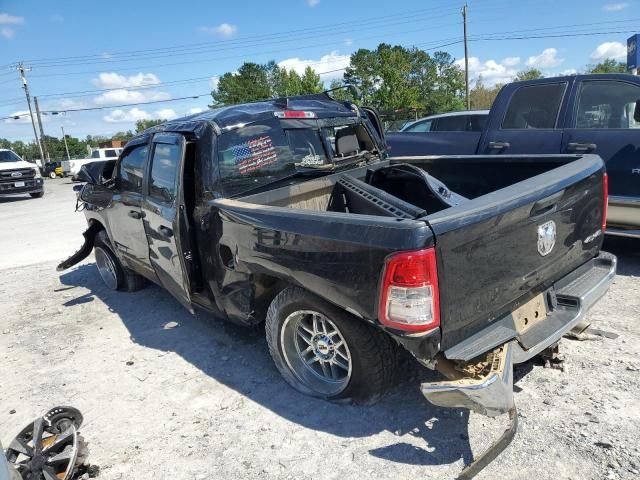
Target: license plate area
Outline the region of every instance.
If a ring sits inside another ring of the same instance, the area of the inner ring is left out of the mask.
[[[14,182],[14,186],[17,187],[23,187],[25,186],[25,182],[21,181],[23,182]]]
[[[516,330],[520,335],[547,318],[547,311],[543,293],[529,301],[512,312],[512,316],[515,324]]]

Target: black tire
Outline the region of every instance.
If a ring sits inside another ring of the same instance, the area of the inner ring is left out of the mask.
[[[291,386],[302,393],[329,400],[353,402],[363,404],[374,403],[396,383],[397,374],[398,346],[388,335],[372,326],[299,287],[291,287],[285,289],[276,296],[268,309],[265,328],[267,341],[270,353],[280,373]],[[300,367],[291,366],[294,353],[286,347],[288,335],[282,329],[292,328],[288,319],[301,315],[314,315],[308,312],[316,312],[330,321],[346,344],[350,358],[350,378],[345,382],[346,386],[340,391],[331,394],[314,387],[315,379],[311,382],[304,380],[305,373],[300,374]]]
[[[30,193],[30,196],[33,198],[42,198],[44,195],[44,191],[39,191],[41,192],[34,192]]]
[[[100,271],[99,263],[98,259],[101,254],[105,256],[104,260],[112,265],[115,276],[113,283],[105,279],[101,271],[100,274],[108,288],[115,290],[133,292],[142,289],[146,284],[145,278],[131,271],[125,266],[120,261],[114,253],[111,243],[105,230],[100,230],[96,235],[94,246],[94,252],[96,256],[96,265]]]

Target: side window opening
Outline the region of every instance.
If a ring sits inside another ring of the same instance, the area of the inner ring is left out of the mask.
[[[412,125],[405,130],[403,131],[408,132],[422,133],[426,132],[431,131],[432,121],[433,120],[423,120],[425,121],[420,121]]]
[[[633,119],[636,101],[640,99],[640,87],[629,83],[610,80],[589,80],[581,83],[577,106],[575,128],[592,129],[625,129],[640,128],[640,124]]]
[[[117,188],[122,191],[126,191],[138,193],[142,193],[142,187],[144,167],[148,156],[148,145],[145,144],[134,147],[123,154],[118,165]]]
[[[556,127],[556,121],[566,86],[566,83],[559,83],[555,84],[545,84],[525,86],[518,88],[513,95],[510,100],[505,117],[502,124],[502,129],[551,129]]]
[[[151,164],[149,188],[149,195],[164,202],[171,203],[176,199],[177,187],[177,176],[178,168],[182,154],[182,145],[178,143],[173,144],[154,142],[151,160]]]

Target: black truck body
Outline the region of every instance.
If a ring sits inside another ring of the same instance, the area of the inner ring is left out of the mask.
[[[513,410],[512,367],[554,344],[585,315],[586,311],[607,289],[615,274],[616,258],[601,251],[606,200],[604,163],[595,155],[423,157],[397,161],[387,155],[376,112],[336,101],[324,94],[269,101],[214,110],[152,128],[129,143],[116,165],[103,164],[80,193],[89,225],[84,248],[58,268],[65,269],[87,256],[94,245],[101,276],[116,262],[113,287],[131,289],[133,277],[142,276],[167,288],[186,308],[200,307],[239,324],[252,325],[267,320],[267,336],[274,361],[287,381],[301,391],[326,398],[365,399],[355,390],[359,373],[374,388],[387,374],[386,362],[396,357],[382,346],[374,356],[382,369],[362,374],[358,369],[371,360],[357,337],[375,338],[375,345],[402,345],[424,365],[442,371],[449,380],[421,386],[426,397],[438,405],[466,407],[491,416]],[[289,350],[286,330],[289,320],[310,331],[308,341],[319,377],[329,368],[330,385],[319,385],[295,369],[296,342]],[[154,172],[172,150],[176,153],[173,174]],[[339,371],[342,358],[350,357],[344,385]],[[294,161],[303,136],[302,161]],[[477,365],[477,372],[470,375],[468,365]],[[316,327],[316,310],[324,319]],[[309,315],[309,324],[295,317]],[[287,159],[279,165],[274,156]],[[129,161],[136,151],[140,159]]]

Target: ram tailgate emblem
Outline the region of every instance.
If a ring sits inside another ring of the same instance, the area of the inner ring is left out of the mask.
[[[537,245],[538,251],[541,256],[545,256],[549,254],[552,250],[555,244],[556,240],[556,225],[554,221],[548,221],[538,227],[537,231],[538,233],[538,238]]]

